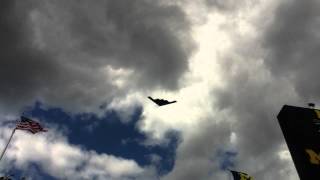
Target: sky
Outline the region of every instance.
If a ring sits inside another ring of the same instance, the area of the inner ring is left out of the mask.
[[[0,5],[0,148],[4,147],[19,117],[23,115],[39,121],[49,132],[33,135],[23,131],[16,132],[4,157],[0,163],[0,174],[12,173],[26,176],[30,179],[106,180],[200,180],[231,179],[230,169],[246,172],[258,180],[280,179],[285,180],[299,180],[276,117],[284,104],[305,106],[310,102],[320,104],[319,60],[320,24],[320,1],[314,0],[303,1],[297,0],[192,0],[80,0],[58,1],[28,0],[1,0]],[[147,98],[148,96],[178,101],[167,106],[158,107]]]

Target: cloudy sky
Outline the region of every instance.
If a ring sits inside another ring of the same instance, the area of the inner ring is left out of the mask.
[[[232,179],[227,169],[243,171],[260,180],[280,179],[285,180],[299,180],[277,121],[276,116],[284,104],[304,106],[310,101],[320,105],[320,83],[318,79],[320,63],[317,59],[320,55],[320,1],[314,0],[303,1],[297,0],[191,0],[80,0],[58,1],[28,0],[1,0],[0,5],[0,118],[0,148],[4,147],[19,116],[24,115],[40,121],[50,131],[34,135],[17,130],[0,166],[1,174],[13,172],[34,179],[62,179],[79,180],[92,179],[133,180],[201,180]],[[178,101],[177,103],[157,108],[146,96]]]

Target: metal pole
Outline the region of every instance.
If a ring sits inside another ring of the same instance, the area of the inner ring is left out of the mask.
[[[15,132],[16,128],[13,129],[15,130],[13,130],[11,135],[8,141],[8,142],[5,147],[2,153],[1,152],[0,160],[1,162],[2,157],[3,157],[8,146]]]

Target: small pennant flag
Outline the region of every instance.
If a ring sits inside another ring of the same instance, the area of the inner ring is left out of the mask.
[[[21,121],[18,122],[16,126],[16,129],[21,130],[26,130],[34,134],[40,132],[46,132],[47,130],[45,129],[37,122],[28,118],[21,116]]]
[[[234,178],[234,180],[253,180],[253,177],[252,177],[245,173],[241,172],[234,171],[230,170],[230,171],[232,174]]]

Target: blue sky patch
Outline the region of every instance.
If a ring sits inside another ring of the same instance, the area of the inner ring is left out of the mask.
[[[136,126],[143,111],[142,107],[136,107],[136,109],[130,120],[126,123],[121,122],[115,111],[107,111],[102,118],[98,118],[96,115],[88,113],[72,115],[63,111],[63,109],[57,108],[43,108],[42,103],[36,103],[33,107],[25,111],[23,115],[40,119],[47,123],[57,125],[66,135],[70,144],[73,144],[81,147],[87,150],[93,150],[99,153],[104,153],[127,159],[134,159],[140,166],[155,165],[159,175],[163,175],[171,171],[174,165],[176,149],[180,141],[180,136],[179,132],[173,131],[168,132],[165,137],[169,142],[165,145],[146,146],[141,143],[147,139],[146,135],[139,131]]]
[[[222,170],[224,170],[233,169],[235,166],[235,159],[238,153],[236,151],[226,150],[218,150],[215,157],[215,160],[218,160],[219,164],[219,168]]]

